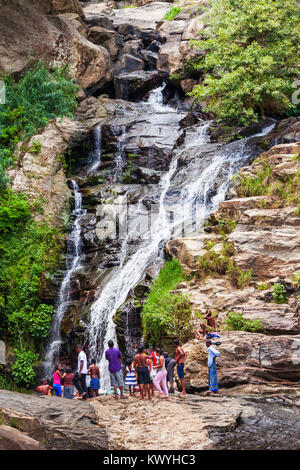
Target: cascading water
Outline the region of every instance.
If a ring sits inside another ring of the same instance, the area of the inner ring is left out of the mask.
[[[60,347],[62,343],[60,328],[63,317],[69,305],[70,299],[71,283],[74,276],[81,267],[82,244],[81,231],[81,218],[86,214],[86,210],[82,209],[82,197],[78,185],[75,180],[71,180],[71,184],[74,196],[74,208],[72,212],[72,216],[74,220],[67,242],[67,252],[68,256],[67,267],[60,287],[57,307],[51,328],[50,339],[45,353],[44,364],[44,377],[50,376],[53,367],[59,356]],[[94,130],[94,149],[92,153],[90,166],[87,170],[87,174],[95,173],[101,162],[101,136],[102,138],[101,126],[99,125]]]
[[[61,343],[62,343],[60,330],[61,322],[68,306],[70,298],[70,291],[71,281],[74,274],[80,267],[80,259],[82,251],[81,229],[80,222],[80,218],[87,212],[82,209],[82,198],[77,184],[73,179],[71,183],[74,194],[74,207],[72,214],[75,218],[67,243],[68,244],[69,266],[66,271],[59,292],[59,299],[51,331],[49,344],[45,354],[44,367],[44,373],[47,377],[51,372],[54,362],[57,360]]]
[[[209,144],[209,137],[208,132],[211,122],[202,122],[174,153],[169,169],[154,188],[149,188],[149,192],[157,201],[156,215],[148,232],[143,234],[143,239],[138,245],[134,253],[130,253],[130,232],[124,240],[119,255],[119,265],[103,289],[99,297],[91,306],[89,332],[89,349],[91,356],[97,358],[99,364],[101,377],[101,386],[103,390],[108,389],[110,384],[107,362],[103,353],[109,340],[113,340],[117,344],[116,330],[113,318],[117,310],[125,301],[130,290],[135,287],[142,278],[148,266],[156,260],[157,267],[162,266],[163,258],[163,246],[171,238],[191,234],[201,236],[201,229],[205,218],[218,207],[219,203],[224,199],[233,174],[249,159],[250,151],[248,146],[249,138],[223,146],[218,149],[215,144]],[[174,125],[178,126],[179,118],[174,109],[163,105],[162,96],[164,85],[151,93],[148,102],[149,106],[148,113],[158,113],[154,120],[162,119],[161,113],[174,113]],[[182,168],[178,168],[178,161],[196,147],[196,155]],[[142,197],[136,206],[137,213],[142,205]],[[170,223],[170,212],[173,216]],[[264,133],[270,132],[268,127]],[[201,152],[201,146],[206,147]]]

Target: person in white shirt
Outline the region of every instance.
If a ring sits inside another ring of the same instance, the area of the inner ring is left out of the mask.
[[[78,354],[78,364],[77,371],[75,374],[74,380],[74,384],[78,390],[79,394],[82,399],[87,399],[88,397],[86,382],[86,376],[88,371],[87,366],[87,358],[85,353],[81,345],[77,345],[76,347],[76,351]]]
[[[218,394],[219,390],[217,376],[217,368],[215,360],[216,357],[220,355],[220,352],[215,348],[213,346],[211,341],[206,341],[206,345],[208,349],[208,367],[209,385],[209,389],[208,394]]]

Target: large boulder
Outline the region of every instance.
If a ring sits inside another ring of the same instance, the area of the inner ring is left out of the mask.
[[[52,15],[56,15],[64,13],[76,13],[83,19],[85,19],[85,15],[79,0],[53,0],[51,3],[51,13]]]
[[[18,435],[10,433],[12,443],[17,439],[20,445],[28,445],[28,449],[33,448],[34,444],[38,448],[36,441],[43,444],[44,447],[49,450],[64,450],[68,449],[77,450],[103,450],[108,448],[108,438],[106,433],[96,422],[96,415],[89,403],[54,397],[30,395],[12,392],[4,390],[0,390],[0,416],[5,425],[13,424],[18,431]],[[27,433],[28,439],[22,434]],[[8,436],[8,432],[5,428],[6,436]]]
[[[90,42],[78,31],[79,27],[74,27],[74,19],[66,18],[64,14],[60,16],[50,15],[45,2],[36,0],[32,1],[26,0],[13,0],[2,6],[0,22],[1,33],[0,42],[0,70],[6,73],[18,73],[23,72],[25,68],[36,60],[41,58],[54,64],[61,65],[70,64],[74,77],[82,88],[100,87],[110,80],[110,58],[106,49]]]
[[[266,384],[270,382],[282,382],[300,380],[300,336],[267,336],[263,334],[238,331],[231,332],[221,332],[221,344],[218,348],[221,354],[217,359],[218,380],[220,387],[228,387],[240,384]],[[193,340],[184,346],[187,357],[185,369],[187,386],[189,390],[200,391],[208,387],[207,378],[207,349],[204,341]]]

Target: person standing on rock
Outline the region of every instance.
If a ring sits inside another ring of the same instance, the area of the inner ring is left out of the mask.
[[[81,398],[83,399],[87,399],[88,397],[86,382],[86,376],[88,371],[87,366],[87,358],[82,346],[81,345],[77,345],[76,347],[76,351],[78,355],[78,361],[77,372],[75,373],[74,380],[74,384],[78,391]]]
[[[91,380],[90,383],[90,387],[91,397],[99,396],[100,382],[100,372],[99,368],[96,364],[96,363],[95,359],[92,359],[91,364],[89,367],[88,371],[90,375]]]
[[[165,359],[165,364],[167,371],[167,383],[171,384],[170,385],[169,392],[170,394],[174,394],[175,393],[174,384],[174,369],[176,365],[176,360],[170,357],[169,356],[167,352],[164,352],[163,355]]]
[[[150,391],[150,375],[149,370],[150,360],[148,356],[144,352],[144,347],[140,346],[138,350],[138,354],[134,358],[134,366],[138,376],[138,382],[141,398],[139,399],[143,400],[147,392],[148,395],[148,400],[151,400]]]
[[[53,375],[53,389],[54,387],[55,396],[63,397],[62,396],[61,380],[62,378],[61,370],[62,368],[60,363],[59,363]]]
[[[157,373],[153,381],[153,384],[159,393],[159,398],[161,398],[168,399],[169,397],[168,393],[167,380],[167,370],[165,366],[165,358],[162,354],[162,352],[160,349],[156,349],[156,353],[158,357],[157,365],[153,367],[157,370]],[[164,392],[164,397],[162,397],[162,388]]]
[[[173,341],[174,346],[176,349],[176,354],[175,358],[177,366],[177,373],[181,383],[182,389],[181,396],[185,396],[186,394],[186,388],[184,374],[184,362],[186,358],[186,354],[183,350],[179,343],[179,339],[178,341],[177,339]]]
[[[220,352],[213,346],[211,341],[206,341],[206,345],[208,349],[208,370],[209,386],[209,390],[206,394],[218,394],[219,390],[217,376],[217,368],[215,360],[216,357],[220,355]]]
[[[74,375],[70,367],[67,367],[65,372],[62,377],[64,381],[63,398],[72,399],[73,399],[74,395],[74,388],[73,384],[74,380]]]
[[[120,392],[120,399],[128,398],[123,394],[124,384],[121,361],[122,357],[122,353],[118,348],[114,348],[114,344],[111,339],[108,343],[109,348],[105,352],[105,356],[109,363],[109,369],[110,375],[111,385],[114,389],[115,393],[115,399],[118,399],[118,392],[117,390],[119,386]]]

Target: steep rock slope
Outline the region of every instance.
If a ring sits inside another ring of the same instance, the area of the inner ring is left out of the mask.
[[[204,310],[208,308],[212,309],[216,318],[217,330],[221,332],[221,356],[218,361],[220,386],[231,386],[242,383],[263,383],[289,380],[293,382],[299,381],[300,365],[299,282],[300,259],[299,236],[299,157],[300,153],[299,134],[299,120],[294,119],[292,143],[289,138],[289,130],[282,134],[283,122],[269,139],[280,143],[256,158],[251,166],[241,169],[229,194],[231,198],[220,204],[219,209],[209,218],[203,238],[193,239],[173,239],[167,245],[167,251],[178,258],[187,269],[194,273],[194,279],[179,286],[180,292],[189,294],[195,309],[195,324],[199,324]],[[187,369],[189,386],[194,390],[203,390],[207,385],[207,354],[204,342],[194,340],[186,346],[188,354]],[[257,325],[256,332],[238,331],[223,331],[229,328],[225,322],[230,312],[241,312],[244,320],[257,320],[263,323]],[[278,299],[275,294],[279,284],[285,290],[284,299]]]

